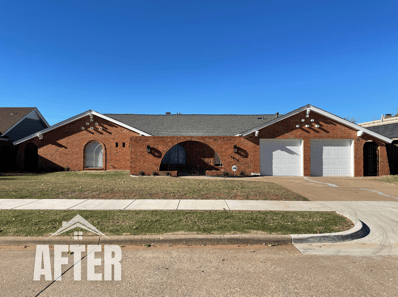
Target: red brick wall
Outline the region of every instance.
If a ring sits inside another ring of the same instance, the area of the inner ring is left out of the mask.
[[[80,119],[44,134],[42,141],[36,137],[19,145],[18,152],[18,167],[23,170],[23,157],[25,146],[29,143],[33,143],[38,146],[39,162],[39,169],[63,168],[68,167],[72,170],[84,170],[84,153],[86,144],[92,141],[100,142],[104,148],[104,165],[106,170],[130,170],[130,158],[129,149],[130,137],[134,136],[139,134],[119,126],[101,118],[94,116],[92,123],[89,116],[85,116],[84,118]],[[114,145],[118,141],[118,148]],[[125,147],[121,146],[124,141]],[[82,126],[86,130],[81,130]],[[89,125],[85,125],[88,121]],[[94,125],[97,121],[98,125]],[[93,130],[89,129],[93,126]],[[102,126],[102,130],[98,129]]]
[[[235,165],[238,167],[237,173],[243,171],[247,174],[255,173],[259,173],[259,150],[257,145],[241,137],[228,137],[224,136],[216,137],[205,136],[201,137],[192,137],[188,136],[180,137],[159,136],[143,137],[131,137],[131,174],[138,174],[141,170],[148,174],[159,171],[160,166],[162,159],[169,149],[177,144],[185,142],[200,142],[195,146],[191,145],[189,149],[194,150],[203,151],[203,143],[213,149],[219,156],[223,165],[222,167],[212,168],[208,168],[213,170],[226,171],[233,175],[232,166]],[[147,145],[151,146],[151,153],[147,154]],[[234,145],[238,146],[238,152],[234,154]],[[187,161],[190,153],[187,151]],[[210,163],[211,161],[209,157],[206,161]]]

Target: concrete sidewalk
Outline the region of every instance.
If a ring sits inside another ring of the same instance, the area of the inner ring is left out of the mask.
[[[264,211],[334,211],[331,208],[314,201],[278,201],[256,200],[195,200],[183,199],[179,200],[167,199],[146,199],[124,200],[108,200],[86,199],[0,199],[0,209],[29,210],[219,210]]]

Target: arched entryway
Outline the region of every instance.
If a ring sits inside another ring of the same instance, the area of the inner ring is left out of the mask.
[[[398,174],[398,140],[394,140],[390,146],[391,149],[389,151],[390,155],[388,156],[390,161],[390,166],[391,174]]]
[[[165,154],[161,162],[160,171],[178,171],[178,175],[204,175],[207,170],[218,170],[222,165],[220,157],[217,154],[210,146],[204,143],[196,141],[185,141],[174,146]]]
[[[24,168],[25,170],[30,172],[34,172],[38,170],[38,148],[36,144],[30,143],[26,145],[24,153]]]
[[[91,142],[86,145],[85,150],[85,168],[95,168],[99,169],[104,168],[104,151],[103,147],[100,143],[96,142]]]
[[[379,161],[378,150],[378,146],[376,143],[372,142],[366,142],[363,149],[364,172],[364,176],[377,176],[378,174],[378,165]]]

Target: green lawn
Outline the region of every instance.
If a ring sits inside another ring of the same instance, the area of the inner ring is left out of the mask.
[[[391,176],[387,176],[379,179],[375,179],[377,180],[385,182],[392,183],[398,185],[398,175],[389,175]]]
[[[106,235],[127,235],[160,234],[179,232],[214,234],[249,233],[253,231],[261,231],[270,234],[311,234],[337,232],[349,229],[353,226],[351,221],[340,215],[329,212],[243,212],[221,211],[91,211],[51,210],[46,211],[30,210],[1,210],[0,215],[0,236],[49,236],[60,228],[63,221],[68,221],[78,214],[84,218]],[[74,230],[64,235],[72,235]]]
[[[193,179],[169,177],[131,177],[127,171],[105,172],[60,172],[41,174],[0,174],[0,198],[30,198],[43,199],[59,198],[108,199],[246,199],[269,200],[303,201],[308,199],[274,183],[258,181],[222,179]]]

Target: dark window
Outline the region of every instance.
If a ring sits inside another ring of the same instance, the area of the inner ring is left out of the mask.
[[[122,147],[125,147],[125,142],[123,142],[122,145]]]
[[[116,147],[118,147],[118,142],[115,143]]]

